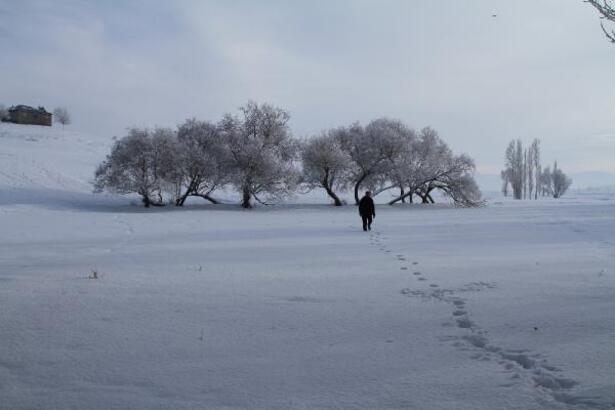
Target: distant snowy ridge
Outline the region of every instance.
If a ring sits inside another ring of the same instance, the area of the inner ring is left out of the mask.
[[[595,172],[584,172],[571,175],[573,182],[572,189],[612,192],[615,192],[615,173],[593,171]]]

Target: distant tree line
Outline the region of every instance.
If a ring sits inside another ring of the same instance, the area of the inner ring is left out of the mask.
[[[350,188],[357,204],[361,189],[371,189],[375,195],[388,191],[395,193],[389,204],[410,201],[417,197],[423,203],[434,203],[433,191],[438,191],[461,207],[482,205],[481,195],[473,176],[475,164],[467,155],[455,155],[432,127],[417,132],[399,121],[383,118],[372,121],[365,126],[358,123],[330,129],[310,138],[294,139],[287,124],[290,118],[288,111],[270,105],[251,102],[240,108],[239,115],[226,114],[217,124],[189,118],[175,130],[166,128],[146,129],[134,128],[114,143],[110,153],[97,169],[95,175],[95,192],[106,190],[117,193],[137,193],[146,207],[172,203],[181,207],[189,197],[196,196],[214,203],[218,202],[213,196],[214,190],[229,186],[240,194],[242,207],[251,208],[254,202],[267,203],[286,197],[300,188],[310,190],[322,187],[335,206],[344,205],[339,192]]]
[[[524,148],[521,140],[517,139],[510,142],[505,152],[505,168],[501,171],[502,187],[502,192],[506,197],[511,192],[514,199],[536,199],[540,196],[552,196],[557,199],[562,196],[572,184],[572,180],[559,168],[555,160],[552,171],[549,165],[542,169],[540,139],[534,139],[530,147]]]

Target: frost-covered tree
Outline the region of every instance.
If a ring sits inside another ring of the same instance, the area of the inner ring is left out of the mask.
[[[177,136],[177,155],[176,172],[174,180],[175,204],[182,207],[189,196],[195,196],[203,198],[213,203],[219,203],[211,195],[214,190],[225,184],[228,180],[226,167],[228,166],[228,156],[222,136],[216,125],[190,118],[178,127]]]
[[[504,196],[507,195],[509,185],[512,189],[514,199],[538,199],[539,194],[545,196],[545,192],[551,193],[551,173],[549,167],[542,169],[541,162],[541,148],[539,139],[534,139],[529,147],[524,150],[523,143],[519,140],[512,140],[507,147],[505,154],[505,168],[501,172],[501,177],[503,182],[502,189]]]
[[[509,144],[505,152],[505,169],[504,169],[513,192],[513,199],[522,199],[526,172],[524,164],[524,152],[521,140],[512,140]]]
[[[508,189],[510,182],[510,173],[508,169],[506,169],[501,171],[500,175],[502,182],[502,186],[501,190],[504,197],[508,197]]]
[[[392,163],[392,159],[402,151],[403,144],[402,131],[405,127],[400,121],[383,118],[372,121],[364,127],[356,123],[347,128],[340,129],[338,133],[342,148],[347,153],[351,160],[351,170],[349,174],[349,182],[353,187],[355,203],[359,202],[359,191],[363,185],[376,186],[386,174]]]
[[[572,179],[567,176],[562,170],[558,168],[557,161],[555,161],[551,177],[552,181],[553,197],[556,198],[560,198],[568,189],[572,183]]]
[[[425,203],[432,201],[431,192],[434,189],[431,184],[441,173],[441,167],[447,159],[452,154],[449,148],[439,137],[437,131],[429,127],[424,127],[417,136],[409,140],[409,145],[403,154],[404,158],[403,167],[399,168],[403,174],[403,178],[406,189],[404,193],[390,202],[393,203],[403,199],[406,195],[412,203],[412,196],[416,194]]]
[[[229,156],[228,171],[231,182],[242,195],[241,205],[245,208],[252,208],[252,198],[259,202],[278,199],[290,194],[298,182],[298,172],[295,166],[295,162],[298,152],[298,143],[291,137],[288,122],[290,117],[287,111],[267,104],[258,104],[254,102],[249,102],[244,106],[240,108],[241,116],[225,115],[219,125],[219,129],[224,139]]]
[[[542,171],[540,177],[540,190],[542,196],[546,196],[551,195],[553,191],[552,185],[552,175],[551,171],[550,166],[546,166]]]
[[[466,155],[455,156],[451,155],[446,157],[440,162],[438,171],[434,174],[432,179],[419,187],[415,191],[422,200],[423,203],[435,203],[431,193],[436,190],[440,190],[453,201],[454,205],[471,207],[478,206],[483,204],[480,191],[474,179],[473,175],[475,168],[473,160]]]
[[[9,114],[8,110],[4,104],[0,104],[0,122],[3,121],[8,120],[9,118]]]
[[[450,166],[448,164],[448,171],[433,182],[434,188],[443,191],[447,196],[451,198],[454,204],[458,206],[471,207],[483,205],[482,195],[473,175],[475,168],[474,161],[466,155],[453,156]]]
[[[175,133],[168,129],[157,129],[153,130],[134,128],[129,130],[128,135],[116,141],[113,146],[111,152],[95,172],[95,192],[108,191],[121,194],[136,193],[141,196],[144,207],[165,205],[163,196],[165,185],[173,176],[176,171],[177,154]]]
[[[401,201],[405,196],[410,198],[414,194],[418,195],[424,203],[434,203],[432,192],[437,189],[453,200],[456,205],[465,206],[476,206],[482,204],[481,195],[473,175],[475,167],[473,160],[466,155],[454,155],[448,146],[439,136],[436,130],[427,127],[422,129],[417,138],[412,138],[410,148],[403,153],[411,158],[403,169],[405,173],[403,179],[408,191],[388,202],[392,204]]]
[[[534,177],[533,184],[535,185],[534,192],[534,199],[537,200],[539,194],[541,167],[541,160],[540,139],[534,139],[531,146],[531,150],[532,154],[530,159],[533,165],[534,173]]]
[[[345,131],[337,129],[332,129],[304,142],[301,153],[303,168],[303,181],[311,188],[319,187],[325,189],[326,193],[333,201],[335,206],[340,206],[344,204],[336,192],[336,191],[345,187],[347,183],[351,160],[347,152],[342,149],[338,133]]]
[[[505,183],[507,188],[509,183],[512,190],[514,200],[515,199],[527,198],[528,194],[528,187],[530,190],[529,196],[533,187],[533,180],[534,168],[533,163],[530,159],[532,154],[530,149],[523,149],[523,144],[520,139],[510,141],[504,155],[505,165],[504,169],[501,174],[502,178],[506,178]],[[531,183],[527,183],[529,179],[533,179]]]
[[[398,189],[402,204],[407,200],[412,203],[412,190],[409,183],[409,176],[414,175],[417,169],[417,152],[416,147],[417,139],[416,132],[403,124],[398,124],[395,129],[395,134],[392,138],[395,143],[396,151],[393,155],[388,156],[382,175],[375,179],[379,186],[374,193],[375,195],[390,189]],[[410,195],[406,195],[407,191]]]
[[[56,122],[60,123],[64,127],[65,125],[69,125],[71,122],[71,117],[69,111],[64,107],[58,107],[54,109],[53,113],[53,117]]]
[[[590,4],[597,9],[601,16],[601,19],[609,21],[615,23],[615,2],[608,0],[584,0]],[[601,21],[601,26],[604,33],[609,41],[615,44],[615,29],[611,28],[607,29]]]
[[[524,149],[523,154],[522,179],[523,195],[523,199],[527,199],[528,193],[528,182],[531,177],[530,178],[529,171],[530,173],[529,167],[529,163],[528,159],[529,155],[528,149]]]

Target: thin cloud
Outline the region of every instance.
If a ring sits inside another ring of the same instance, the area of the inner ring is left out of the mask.
[[[603,170],[615,171],[608,142],[582,136],[614,134],[615,83],[603,80],[610,77],[615,63],[615,50],[602,37],[596,13],[583,2],[558,0],[501,2],[477,0],[471,2],[393,1],[284,2],[167,1],[95,2],[74,0],[59,2],[45,1],[0,3],[0,33],[10,33],[0,38],[1,102],[68,106],[73,113],[73,128],[104,136],[121,135],[129,125],[172,126],[190,116],[213,120],[251,99],[275,103],[292,111],[291,127],[298,136],[315,134],[324,128],[383,116],[398,117],[417,129],[427,125],[434,126],[456,151],[471,154],[485,173],[501,168],[503,150],[511,138],[542,139],[545,158],[557,157],[567,169],[586,168],[591,159]],[[490,17],[496,7],[497,18]]]

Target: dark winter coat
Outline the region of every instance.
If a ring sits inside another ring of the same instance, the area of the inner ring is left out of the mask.
[[[362,216],[371,216],[375,217],[375,208],[374,203],[372,198],[367,196],[365,196],[360,200],[359,205],[359,214]]]

